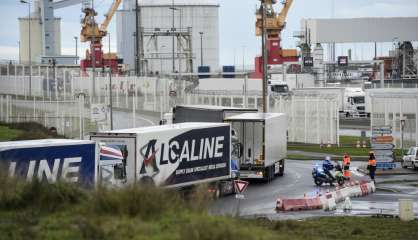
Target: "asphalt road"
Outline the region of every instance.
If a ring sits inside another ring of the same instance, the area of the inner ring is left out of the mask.
[[[141,127],[150,126],[158,124],[158,123],[160,119],[157,118],[152,116],[146,115],[142,113],[137,113],[136,115],[135,124],[134,126],[133,114],[132,112],[120,111],[113,111],[114,130],[115,129],[123,129],[137,127]]]
[[[246,198],[239,201],[239,213],[238,210],[238,201],[233,195],[224,197],[217,200],[213,205],[210,213],[224,215],[233,215],[248,216],[252,217],[257,216],[267,217],[273,219],[297,219],[321,216],[348,215],[357,215],[381,213],[397,213],[398,209],[398,200],[402,198],[407,198],[411,199],[415,202],[414,211],[418,216],[418,188],[409,187],[396,184],[376,184],[383,187],[392,189],[398,192],[392,192],[379,190],[375,193],[365,197],[352,199],[353,211],[349,213],[344,213],[340,207],[336,211],[328,212],[321,210],[294,212],[275,212],[275,202],[278,197],[287,198],[302,198],[304,194],[312,196],[321,191],[332,190],[329,186],[318,187],[314,185],[311,173],[315,161],[286,160],[285,176],[277,178],[269,183],[251,182],[244,194]],[[356,168],[363,162],[352,162],[353,177],[357,180],[363,179],[368,180],[368,177],[356,171]],[[391,176],[385,176],[385,180],[391,180]],[[414,178],[418,180],[418,175]]]

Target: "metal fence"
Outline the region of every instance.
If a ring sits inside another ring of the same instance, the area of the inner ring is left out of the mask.
[[[36,70],[29,71],[24,66],[16,65],[6,65],[8,67],[0,66],[0,107],[0,121],[35,121],[43,124],[48,127],[53,126],[57,128],[59,133],[71,137],[82,137],[89,131],[94,131],[109,128],[109,116],[96,122],[91,113],[93,106],[101,105],[107,108],[110,104],[110,91],[112,95],[112,108],[123,111],[132,112],[133,123],[127,127],[135,127],[135,114],[157,114],[162,118],[164,112],[170,112],[173,107],[178,104],[199,104],[236,107],[262,108],[262,99],[261,92],[255,91],[238,93],[224,92],[211,92],[193,91],[195,83],[188,81],[156,77],[115,76],[110,77],[108,73],[99,73],[93,78],[92,73],[84,73],[74,69],[66,68],[52,68],[48,66],[36,67]],[[317,144],[324,143],[338,144],[339,139],[338,112],[338,104],[335,96],[272,96],[268,98],[269,111],[286,113],[288,117],[288,141]],[[28,77],[29,72],[32,72],[32,78]]]
[[[418,114],[418,89],[378,89],[374,90],[370,90],[369,93],[371,104],[371,126],[392,126],[395,147],[405,148],[418,145],[418,122],[417,118]]]

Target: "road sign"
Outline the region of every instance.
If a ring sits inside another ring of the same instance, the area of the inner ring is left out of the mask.
[[[338,66],[348,66],[348,62],[349,62],[348,56],[339,56],[338,59]]]
[[[392,169],[396,168],[396,163],[386,162],[377,162],[376,168],[379,169]]]
[[[372,144],[372,149],[379,150],[390,150],[394,149],[395,146],[391,143],[387,143],[383,144]]]
[[[242,193],[245,191],[249,183],[248,181],[236,180],[234,180],[234,184],[235,186],[236,192],[241,194]]]
[[[372,137],[372,143],[392,143],[394,139],[393,138],[393,137],[389,135],[390,136],[380,136]]]
[[[376,149],[378,150],[374,150],[375,156],[393,156],[393,151],[391,150],[384,150]]]
[[[106,120],[107,108],[105,105],[101,104],[91,104],[91,120],[94,121],[102,121]]]
[[[303,65],[306,67],[313,67],[314,64],[313,57],[304,57],[303,60]]]
[[[381,130],[390,131],[392,130],[392,126],[374,126],[372,129],[372,131],[379,131]]]
[[[244,195],[242,194],[236,194],[235,197],[237,199],[245,199]]]

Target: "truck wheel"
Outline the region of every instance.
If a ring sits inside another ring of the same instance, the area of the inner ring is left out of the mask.
[[[145,185],[150,186],[155,186],[155,183],[153,179],[151,178],[153,177],[145,176],[141,178],[139,182],[141,182],[139,183]]]
[[[413,164],[413,169],[416,170],[418,170],[418,166],[414,165]]]
[[[284,160],[280,160],[281,164],[281,168],[280,166],[279,171],[277,175],[279,176],[283,176],[284,174],[285,161]]]
[[[407,167],[404,163],[403,161],[401,164],[402,168],[407,168]]]
[[[274,168],[273,166],[269,166],[265,168],[265,174],[264,181],[268,181],[267,182],[271,181],[274,177]]]

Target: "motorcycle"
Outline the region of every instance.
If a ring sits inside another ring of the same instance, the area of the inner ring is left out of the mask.
[[[314,183],[318,186],[320,186],[325,183],[329,183],[332,187],[334,183],[339,183],[337,184],[341,186],[343,185],[345,181],[345,176],[344,178],[342,167],[338,164],[334,167],[335,171],[334,172],[330,171],[331,174],[333,175],[334,179],[330,178],[325,172],[321,165],[316,164],[312,171],[312,175],[314,179]]]

